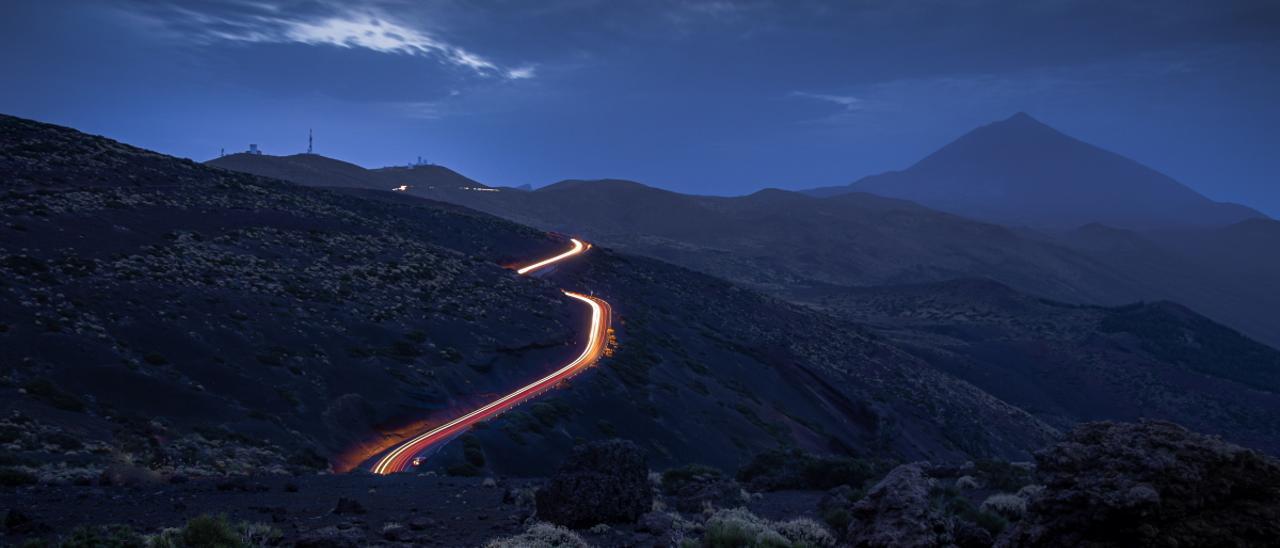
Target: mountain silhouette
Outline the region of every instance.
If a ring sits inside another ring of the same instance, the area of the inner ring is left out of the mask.
[[[858,191],[911,200],[929,207],[977,219],[1007,224],[1039,227],[1068,228],[1096,222],[1123,228],[1150,228],[1195,225],[1206,226],[1225,225],[1252,218],[1266,218],[1262,213],[1238,204],[1215,202],[1169,177],[1135,161],[1063,134],[1023,112],[1006,119],[975,129],[904,170],[866,177],[849,185],[808,190],[809,195],[826,196]]]

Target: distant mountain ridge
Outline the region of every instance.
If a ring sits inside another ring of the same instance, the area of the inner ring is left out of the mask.
[[[803,192],[817,197],[858,191],[911,200],[929,207],[977,219],[1009,225],[1057,228],[1069,228],[1095,222],[1126,228],[1151,228],[1194,225],[1220,226],[1267,215],[1238,204],[1215,202],[1173,179],[1135,161],[1071,137],[1021,112],[1007,119],[974,129],[904,170],[865,177],[849,185],[811,189]]]
[[[941,212],[909,200],[856,191],[820,198],[785,190],[765,189],[747,196],[727,197],[686,195],[624,180],[565,180],[530,192],[506,189],[495,192],[471,191],[480,185],[460,175],[417,182],[407,177],[435,171],[396,168],[406,176],[387,180],[383,170],[366,170],[362,187],[374,188],[413,183],[407,194],[466,206],[539,228],[591,236],[596,242],[675,263],[787,297],[829,286],[858,286],[932,282],[978,277],[993,279],[1025,292],[1066,302],[1117,305],[1143,300],[1174,300],[1274,346],[1280,346],[1280,325],[1271,313],[1278,304],[1275,283],[1255,274],[1280,270],[1269,263],[1266,250],[1280,246],[1279,222],[1259,218],[1229,227],[1187,227],[1150,234],[1093,222],[1075,231],[1043,231],[1011,228]],[[284,178],[306,186],[332,180],[296,170]],[[282,168],[261,166],[250,173],[281,176]],[[260,156],[257,161],[287,163],[287,158]]]

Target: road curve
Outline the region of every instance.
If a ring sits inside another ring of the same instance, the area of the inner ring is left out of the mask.
[[[563,253],[527,266],[517,269],[517,272],[522,275],[532,272],[565,259],[582,253],[590,248],[590,244],[585,243],[575,238],[570,238],[573,245],[571,249]]]
[[[385,454],[372,468],[372,472],[383,475],[403,471],[411,467],[415,456],[477,423],[499,414],[544,392],[595,363],[604,352],[608,344],[608,330],[611,323],[611,310],[607,302],[593,296],[563,290],[564,295],[589,305],[591,313],[587,342],[582,351],[575,359],[550,374],[468,413],[401,443]],[[574,247],[565,253],[517,270],[522,275],[586,251],[591,246],[573,238]]]

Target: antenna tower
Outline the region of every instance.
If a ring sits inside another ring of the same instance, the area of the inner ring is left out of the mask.
[[[313,154],[313,134],[311,129],[309,129],[308,134],[308,145],[307,154]]]

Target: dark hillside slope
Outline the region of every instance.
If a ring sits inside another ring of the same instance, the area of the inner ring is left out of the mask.
[[[1209,227],[1141,232],[1093,224],[1053,235],[1053,241],[1080,251],[1115,271],[1145,282],[1152,292],[1190,307],[1274,347],[1280,347],[1280,324],[1275,313],[1280,307],[1280,251],[1280,222],[1263,219],[1254,219],[1224,227]]]
[[[1056,434],[1044,424],[845,322],[661,262],[596,249],[543,278],[524,278],[496,265],[561,250],[565,239],[452,205],[380,191],[316,189],[210,168],[49,125],[4,116],[0,121],[0,164],[5,199],[0,214],[0,348],[6,362],[0,400],[19,414],[3,421],[10,444],[5,458],[50,481],[97,475],[111,462],[182,474],[269,472],[292,467],[324,467],[356,447],[387,442],[377,432],[423,419],[439,420],[538,376],[573,354],[584,317],[557,289],[564,287],[592,291],[615,304],[621,347],[614,357],[525,409],[514,410],[450,446],[432,463],[458,472],[543,473],[577,440],[618,435],[638,440],[662,464],[698,461],[730,467],[760,449],[782,446],[904,456],[1020,455]],[[80,448],[54,452],[50,438]]]
[[[1269,219],[1253,219],[1233,226],[1181,228],[1154,235],[1092,223],[1082,229],[1049,235],[1037,230],[1014,229],[943,213],[906,200],[848,191],[824,199],[770,188],[741,198],[685,195],[622,180],[570,180],[529,192],[505,190],[479,192],[460,189],[467,184],[415,184],[409,194],[460,204],[532,226],[571,233],[589,234],[596,242],[675,263],[780,295],[822,287],[936,282],[964,278],[990,278],[1019,290],[1065,302],[1116,305],[1145,300],[1173,300],[1271,345],[1280,345],[1280,323],[1273,318],[1277,295],[1273,248],[1280,243]],[[438,166],[427,166],[425,180],[454,173]],[[310,185],[322,180],[299,174],[291,181]]]
[[[357,165],[315,154],[298,154],[286,156],[274,156],[258,154],[238,153],[216,158],[207,164],[235,171],[253,173],[261,176],[288,181],[304,178],[311,181],[313,186],[323,186],[389,189],[390,185],[381,184],[368,176],[369,171]]]
[[[856,321],[874,325],[879,332],[925,358],[929,362],[1031,412],[1047,422],[1062,427],[1081,421],[1153,418],[1176,421],[1272,453],[1280,451],[1280,351],[1262,345],[1181,306],[1164,301],[1111,308],[1067,305],[1029,296],[992,281],[960,280],[946,283],[840,290],[808,297],[816,305]]]
[[[1111,272],[1085,256],[1059,245],[1025,238],[1005,228],[934,211],[910,202],[859,193],[820,199],[780,190],[764,190],[748,196],[728,198],[684,195],[625,181],[575,181],[552,185],[530,193],[475,193],[441,198],[545,228],[585,232],[625,250],[663,259],[762,289],[786,290],[809,286],[926,282],[977,276],[996,278],[1022,290],[1070,301],[1120,303],[1143,291],[1141,284]]]

